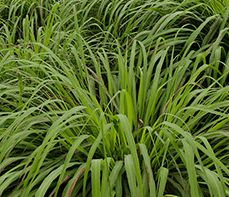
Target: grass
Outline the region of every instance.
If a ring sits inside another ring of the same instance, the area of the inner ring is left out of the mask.
[[[141,196],[164,197],[175,196],[195,197],[200,196],[225,197],[229,195],[229,63],[229,1],[203,1],[128,0],[114,1],[100,0],[81,1],[77,0],[61,1],[38,1],[14,0],[13,2],[0,1],[0,150],[0,196],[33,196],[37,197],[48,196]]]

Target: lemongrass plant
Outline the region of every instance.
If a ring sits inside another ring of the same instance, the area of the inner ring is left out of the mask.
[[[134,196],[159,196],[182,196],[187,197],[208,196],[221,197],[229,195],[229,88],[228,84],[229,64],[229,8],[227,2],[190,1],[112,0],[86,0],[36,1],[16,0],[10,3],[2,1],[0,7],[0,147],[0,196],[68,196]]]

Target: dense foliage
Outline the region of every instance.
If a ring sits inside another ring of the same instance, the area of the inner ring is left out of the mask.
[[[223,197],[229,195],[229,1],[215,0],[176,0],[48,0],[15,0],[0,2],[0,196],[34,196],[38,197],[47,196],[126,196],[141,197],[146,196]]]

